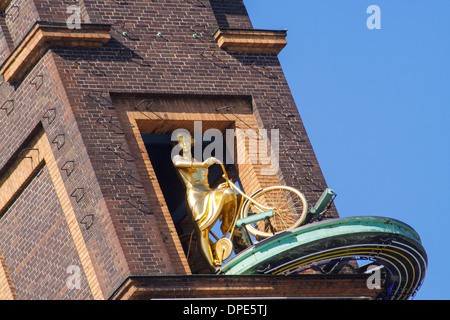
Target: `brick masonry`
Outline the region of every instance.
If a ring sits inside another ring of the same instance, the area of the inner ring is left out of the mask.
[[[219,48],[212,35],[219,28],[253,28],[242,1],[150,0],[123,1],[64,1],[81,5],[82,23],[109,24],[111,40],[101,48],[83,48],[50,47],[19,81],[13,83],[0,80],[0,177],[4,178],[36,136],[45,133],[51,150],[47,152],[53,169],[47,169],[4,201],[8,203],[13,199],[30,226],[46,220],[59,221],[63,212],[67,218],[67,211],[76,218],[79,234],[68,232],[73,226],[64,221],[47,238],[51,243],[68,242],[63,247],[67,252],[47,267],[60,285],[69,275],[65,272],[69,256],[92,268],[86,271],[86,282],[77,298],[109,298],[129,276],[163,275],[188,275],[192,273],[157,186],[149,181],[150,164],[144,153],[137,129],[150,131],[160,125],[156,122],[155,111],[166,120],[182,120],[189,126],[195,118],[216,125],[227,121],[238,123],[236,116],[246,115],[246,121],[255,129],[280,129],[280,170],[272,180],[284,185],[300,188],[312,205],[327,187],[276,54],[273,53],[232,53]],[[67,3],[64,6],[62,0],[10,0],[4,10],[6,17],[0,18],[0,63],[4,63],[37,21],[65,22]],[[0,276],[9,281],[0,290],[10,286],[9,296],[30,297],[23,281],[14,273],[24,258],[12,253],[11,245],[0,239],[3,273]],[[35,244],[42,240],[37,233],[22,243],[32,255],[29,261],[42,261],[50,251],[32,251]],[[245,113],[219,114],[214,106],[245,105]],[[47,170],[60,177],[61,185],[53,187],[60,196],[56,198],[49,185]],[[143,99],[157,99],[156,110],[135,110]],[[46,293],[48,298],[73,297],[59,287]],[[0,222],[6,228],[15,211],[4,210]],[[36,266],[26,265],[37,273],[36,279],[45,279],[47,271]],[[32,204],[41,203],[57,210],[32,210]],[[131,176],[143,184],[137,185],[125,180]],[[328,213],[328,217],[337,217],[334,206]],[[42,195],[39,188],[41,178],[43,180]],[[245,177],[245,170],[239,172]]]
[[[2,243],[2,255],[6,257],[5,262],[18,299],[83,299],[92,298],[83,269],[80,267],[80,290],[68,290],[65,279],[69,276],[66,271],[69,266],[82,266],[73,242],[55,191],[47,167],[41,169],[9,208],[0,221],[0,243]],[[29,219],[28,212],[38,213],[36,218]]]

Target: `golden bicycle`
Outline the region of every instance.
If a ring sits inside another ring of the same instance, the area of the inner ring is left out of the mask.
[[[226,182],[221,186],[227,186],[231,188],[241,195],[241,199],[240,204],[233,216],[231,226],[227,233],[226,231],[222,238],[217,237],[210,229],[209,231],[216,240],[211,246],[214,252],[219,265],[231,256],[233,251],[233,238],[236,234],[236,229],[240,230],[244,229],[258,240],[261,240],[275,235],[279,233],[297,228],[303,224],[308,214],[308,206],[306,198],[301,192],[294,188],[285,186],[274,186],[261,189],[249,196],[244,193],[240,188],[229,179],[227,172],[223,163],[216,159],[216,163],[222,167],[223,177]]]

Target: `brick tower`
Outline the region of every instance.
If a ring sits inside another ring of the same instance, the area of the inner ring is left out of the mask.
[[[0,299],[118,299],[248,297],[349,297],[372,296],[377,293],[367,290],[364,277],[358,275],[246,276],[225,277],[208,274],[201,261],[191,253],[192,227],[181,207],[183,194],[180,182],[173,177],[168,156],[172,145],[166,138],[175,130],[182,127],[193,133],[196,125],[201,124],[202,133],[210,129],[225,130],[230,129],[279,130],[280,149],[277,170],[270,175],[260,173],[269,165],[260,163],[239,164],[229,169],[248,195],[263,187],[278,184],[295,187],[303,192],[313,204],[327,187],[276,55],[286,46],[286,31],[254,30],[242,0],[122,0],[0,0],[0,72],[2,76],[0,90]],[[335,207],[331,207],[326,217],[338,217]]]

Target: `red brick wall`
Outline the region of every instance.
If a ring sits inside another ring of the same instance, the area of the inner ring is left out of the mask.
[[[12,49],[13,45],[12,40],[10,36],[9,31],[6,25],[6,22],[5,17],[0,16],[0,63],[1,63],[9,56],[10,52],[10,46]]]
[[[36,128],[42,127],[51,142],[52,150],[56,159],[56,165],[64,181],[64,187],[70,196],[71,205],[76,215],[92,260],[95,265],[97,275],[106,297],[120,285],[129,274],[128,267],[119,244],[100,190],[96,175],[92,168],[78,130],[78,126],[75,120],[53,61],[53,54],[48,52],[20,85],[11,85],[4,82],[0,87],[0,95],[1,103],[10,110],[0,110],[0,122],[1,134],[0,151],[1,169],[0,173],[3,177],[7,169],[17,161],[18,157],[23,150],[29,148],[28,141],[36,135]],[[34,220],[39,215],[34,211],[27,211],[28,219]],[[37,198],[27,201],[45,202],[44,198]],[[91,219],[96,219],[91,227]],[[69,275],[65,274],[64,279]]]
[[[5,10],[5,18],[6,24],[10,32],[14,45],[17,46],[24,37],[35,22],[39,20],[39,15],[35,5],[32,0],[11,0],[9,6]]]
[[[2,246],[2,253],[18,299],[86,299],[93,298],[87,287],[86,277],[81,267],[81,263],[63,215],[62,209],[59,205],[53,185],[46,166],[39,171],[26,188],[9,207],[0,220],[0,242]],[[80,290],[68,290],[65,279],[68,278],[67,268],[73,265],[80,267]],[[28,214],[31,212],[35,213],[33,217]]]
[[[136,199],[151,207],[151,198],[143,189],[126,183],[117,173],[123,172],[143,180],[136,154],[131,150],[119,117],[120,106],[114,105],[110,94],[173,95],[177,97],[249,97],[255,121],[260,128],[281,130],[279,182],[298,188],[305,193],[310,203],[314,204],[326,185],[277,57],[273,54],[249,54],[229,53],[219,49],[210,34],[219,27],[252,28],[242,1],[188,1],[183,0],[149,1],[86,1],[83,10],[83,22],[112,24],[111,34],[113,38],[105,47],[98,49],[51,48],[39,61],[21,83],[0,83],[0,175],[5,173],[40,125],[52,143],[52,150],[62,177],[91,259],[104,297],[108,298],[129,275],[170,275],[187,273],[185,267],[168,253],[176,246],[165,233],[160,217],[137,210],[132,201]],[[7,23],[15,46],[36,20],[59,21],[64,18],[64,8],[59,1],[13,0],[10,5],[20,4],[21,8],[15,21]],[[42,195],[22,200],[42,203],[46,201]],[[28,219],[39,221],[36,213],[25,209]],[[25,288],[12,278],[13,285],[18,286],[17,293]],[[16,262],[9,260],[9,266],[22,263],[18,257]],[[5,244],[0,241],[0,250],[3,254]],[[329,216],[338,215],[333,207]],[[48,254],[43,252],[35,255],[40,258]],[[198,38],[193,38],[193,33],[198,33]],[[6,40],[0,39],[0,45]]]

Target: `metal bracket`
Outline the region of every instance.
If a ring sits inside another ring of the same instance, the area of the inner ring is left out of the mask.
[[[243,226],[257,222],[264,220],[269,220],[274,217],[274,212],[271,210],[260,213],[252,215],[245,218],[240,219],[236,221],[236,227],[240,228]]]

